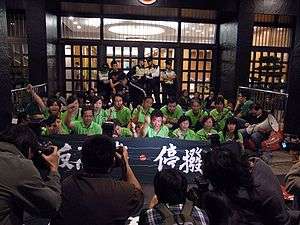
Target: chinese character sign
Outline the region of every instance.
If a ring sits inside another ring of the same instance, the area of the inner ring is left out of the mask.
[[[158,162],[158,170],[160,171],[162,170],[164,165],[170,166],[171,168],[175,168],[177,161],[179,165],[178,169],[185,173],[195,172],[199,172],[202,174],[201,166],[202,164],[202,160],[201,156],[202,148],[196,147],[188,150],[188,149],[185,150],[185,154],[180,157],[180,155],[177,155],[176,147],[174,144],[170,143],[168,147],[167,146],[163,146],[158,156],[152,161],[157,162]]]

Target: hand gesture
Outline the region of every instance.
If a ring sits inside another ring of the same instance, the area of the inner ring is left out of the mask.
[[[31,94],[34,93],[34,90],[32,85],[30,84],[28,84],[26,88],[27,92]]]

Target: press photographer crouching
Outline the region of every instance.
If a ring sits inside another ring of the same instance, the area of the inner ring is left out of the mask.
[[[63,194],[63,203],[58,215],[51,223],[51,225],[115,225],[123,224],[124,225],[129,216],[133,215],[138,212],[143,205],[143,194],[141,186],[135,176],[128,162],[128,153],[126,147],[116,149],[115,143],[110,137],[102,135],[96,135],[87,138],[83,144],[82,151],[82,158],[83,170],[65,179],[62,184]],[[123,175],[122,180],[117,180],[111,177],[110,173],[116,166],[121,167]]]
[[[290,225],[291,221],[290,216],[284,202],[279,182],[268,165],[258,158],[241,158],[230,149],[222,146],[221,148],[208,152],[203,159],[203,176],[210,184],[210,191],[203,189],[203,182],[197,182],[202,184],[197,194],[198,200],[198,204],[209,214],[210,224],[217,225],[223,224],[238,225]]]
[[[187,186],[188,186],[186,177],[182,173],[175,169],[164,169],[161,171],[156,173],[154,180],[154,187],[155,195],[150,202],[149,209],[142,211],[140,215],[139,221],[139,225],[162,225],[185,224],[204,225],[208,225],[209,221],[206,213],[202,210],[196,206],[192,202],[187,199]]]
[[[26,126],[22,125],[18,125],[8,128],[7,130],[0,134],[0,224],[7,225],[23,225],[23,215],[24,211],[39,217],[50,217],[56,213],[60,206],[61,202],[61,194],[60,177],[58,173],[58,163],[59,155],[55,146],[51,146],[51,151],[48,155],[43,154],[43,149],[39,145],[36,136],[32,130]],[[49,172],[45,182],[43,181],[37,169],[34,165],[32,159],[41,157],[48,166]]]

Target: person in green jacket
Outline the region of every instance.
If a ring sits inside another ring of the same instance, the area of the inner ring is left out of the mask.
[[[118,94],[116,94],[113,99],[114,99],[114,106],[109,109],[108,112],[108,120],[110,121],[114,119],[120,122],[121,126],[126,128],[131,118],[131,110],[125,106],[123,100],[123,96]]]
[[[165,123],[168,128],[172,129],[177,123],[179,118],[183,115],[183,111],[180,105],[178,105],[176,99],[172,97],[168,99],[167,105],[163,106],[160,110],[163,114],[165,119]]]
[[[145,116],[150,116],[154,109],[152,107],[154,100],[152,96],[146,96],[143,101],[142,105],[138,105],[133,111],[131,121],[136,124],[140,123],[144,123],[145,121]]]
[[[226,120],[231,117],[233,116],[233,114],[229,109],[224,107],[224,98],[222,97],[218,97],[215,102],[215,106],[216,108],[211,111],[210,114],[214,119],[215,121],[215,129],[219,132],[223,130],[225,126]]]
[[[170,136],[172,137],[181,139],[186,140],[196,140],[196,136],[194,131],[190,129],[189,130],[190,121],[189,117],[188,117],[184,115],[180,117],[178,121],[179,127],[180,128],[175,129]]]
[[[81,108],[79,107],[79,103],[78,99],[76,95],[72,95],[67,98],[67,109],[72,108],[71,122],[80,121],[82,120],[81,113]],[[62,113],[61,112],[62,129],[63,129],[65,133],[70,133],[71,131],[68,127],[66,123],[65,122],[66,117],[68,112],[66,111]]]
[[[202,106],[199,100],[195,98],[194,97],[191,101],[191,109],[186,112],[185,115],[189,117],[191,121],[191,127],[194,131],[198,130],[200,126],[199,125],[201,122],[204,116],[207,116],[208,114],[204,109],[203,111]]]
[[[148,137],[152,138],[153,137],[165,137],[167,138],[169,134],[169,130],[167,126],[163,125],[163,115],[161,111],[159,110],[154,110],[151,114],[151,119],[147,116],[146,115],[145,122],[145,123],[141,132],[141,136],[144,137]]]
[[[102,108],[103,104],[103,98],[98,96],[94,96],[92,99],[92,103],[94,106],[94,120],[92,120],[101,126],[102,126],[103,123],[106,122],[107,118],[108,118],[107,111]]]
[[[82,120],[72,122],[71,119],[73,112],[75,108],[71,105],[68,106],[67,114],[65,118],[65,122],[67,125],[69,129],[70,129],[76,134],[91,135],[102,134],[102,130],[101,126],[93,121],[93,116],[94,110],[93,106],[88,105],[83,107],[81,112],[82,114]]]
[[[221,130],[219,133],[220,138],[220,142],[221,144],[229,141],[235,141],[239,143],[241,147],[241,149],[244,149],[243,142],[243,137],[241,133],[240,131],[239,133],[237,126],[238,126],[237,121],[237,119],[233,117],[231,117],[226,120],[226,122],[225,126],[222,132]]]
[[[214,120],[212,116],[205,116],[202,120],[202,122],[203,128],[196,133],[197,139],[197,140],[204,141],[208,141],[210,136],[214,134],[218,134],[218,133],[214,128],[213,130]]]
[[[62,129],[62,124],[61,120],[58,116],[50,115],[43,123],[45,126],[42,131],[42,135],[48,136],[49,135],[56,135],[60,134],[64,135],[67,134],[63,128]]]

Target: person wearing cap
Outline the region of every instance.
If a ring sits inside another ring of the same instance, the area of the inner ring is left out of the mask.
[[[160,74],[160,79],[162,87],[162,92],[163,92],[162,96],[163,104],[166,104],[168,98],[172,97],[176,97],[177,93],[177,85],[176,74],[172,68],[172,60],[168,59],[166,61],[166,69],[162,70]]]
[[[147,60],[148,66],[146,69],[146,89],[147,95],[152,95],[152,91],[153,92],[155,99],[155,104],[159,106],[160,104],[160,69],[158,65],[153,64],[153,60],[152,57],[148,57]]]

